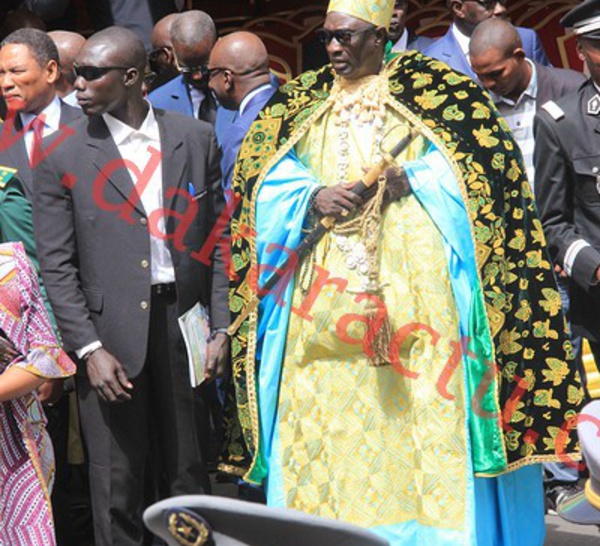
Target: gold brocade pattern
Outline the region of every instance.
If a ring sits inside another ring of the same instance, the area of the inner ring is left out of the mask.
[[[344,520],[366,527],[416,520],[421,524],[458,530],[464,528],[466,515],[467,445],[462,368],[458,368],[450,380],[449,390],[455,398],[452,402],[442,397],[435,386],[453,353],[451,342],[458,340],[458,324],[441,235],[415,197],[411,195],[390,206],[384,215],[380,243],[380,279],[393,331],[407,334],[399,352],[405,373],[398,367],[370,367],[361,343],[348,343],[349,338],[360,340],[364,334],[364,322],[350,321],[341,336],[340,329],[349,315],[365,316],[364,301],[356,302],[361,274],[347,267],[347,258],[332,240],[336,235],[329,234],[319,244],[316,252],[317,264],[332,276],[349,282],[342,295],[331,285],[323,289],[311,310],[312,321],[291,313],[279,403],[279,429],[286,505],[301,511]],[[331,114],[324,115],[295,149],[323,184],[336,184],[335,130]],[[349,176],[352,181],[370,161],[370,139],[364,128],[351,134]],[[402,161],[422,153],[424,139],[417,139],[402,157]],[[386,126],[401,124],[400,134],[408,130],[406,122],[389,109]],[[306,294],[298,282],[294,294],[294,307],[300,307]],[[431,331],[440,336],[438,343],[432,343]]]

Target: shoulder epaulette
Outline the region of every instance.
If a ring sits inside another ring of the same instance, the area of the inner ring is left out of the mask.
[[[558,121],[564,117],[565,113],[560,106],[557,105],[555,101],[550,100],[542,105],[542,109],[543,109],[556,121]]]
[[[12,168],[0,165],[0,189],[5,187],[8,182],[13,178],[17,171],[17,169]]]

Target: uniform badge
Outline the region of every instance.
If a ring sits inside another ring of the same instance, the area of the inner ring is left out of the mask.
[[[597,93],[595,96],[591,98],[588,102],[587,109],[587,113],[591,115],[597,115],[600,111],[600,97]]]

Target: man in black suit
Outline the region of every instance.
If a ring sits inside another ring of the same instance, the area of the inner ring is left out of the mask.
[[[144,500],[144,473],[149,455],[155,455],[156,482],[161,496],[207,492],[210,487],[200,453],[185,347],[177,319],[199,301],[210,307],[213,335],[209,343],[206,375],[210,380],[220,373],[228,358],[228,339],[223,329],[230,323],[227,307],[228,278],[218,242],[219,232],[212,230],[224,204],[220,184],[219,155],[212,128],[203,122],[152,108],[142,95],[142,80],[146,60],[143,44],[132,31],[113,26],[92,36],[79,54],[75,67],[77,98],[86,116],[71,125],[76,135],[67,146],[59,146],[38,167],[35,178],[38,188],[34,203],[36,237],[43,276],[65,345],[76,352],[85,364],[78,377],[83,433],[88,447],[96,545],[140,546],[143,541],[142,511]]]
[[[81,116],[80,110],[66,104],[57,95],[56,87],[60,74],[58,49],[50,37],[44,32],[37,29],[28,28],[15,31],[4,39],[0,45],[0,89],[7,104],[8,110],[2,132],[0,148],[0,163],[17,169],[27,197],[31,200],[34,193],[32,173],[32,166],[40,160],[43,154],[40,146],[42,138],[58,132],[62,141],[68,137],[70,131],[64,126]]]

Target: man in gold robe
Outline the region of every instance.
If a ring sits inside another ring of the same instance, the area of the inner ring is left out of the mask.
[[[234,319],[259,295],[261,306],[230,328],[238,415],[227,466],[243,473],[248,481],[265,484],[268,503],[359,524],[388,539],[391,545],[542,546],[545,536],[541,462],[579,457],[572,423],[583,397],[560,311],[560,301],[521,157],[508,129],[475,83],[417,52],[391,56],[385,39],[394,3],[390,0],[332,0],[321,35],[332,64],[317,72],[306,72],[280,89],[253,124],[240,151],[233,180],[232,261],[235,276],[229,298]],[[265,295],[257,287],[289,258],[314,222],[332,215],[338,222],[299,264],[284,271],[276,289]],[[409,131],[417,134],[367,198],[357,198],[349,189]],[[398,190],[405,175],[411,191]]]

